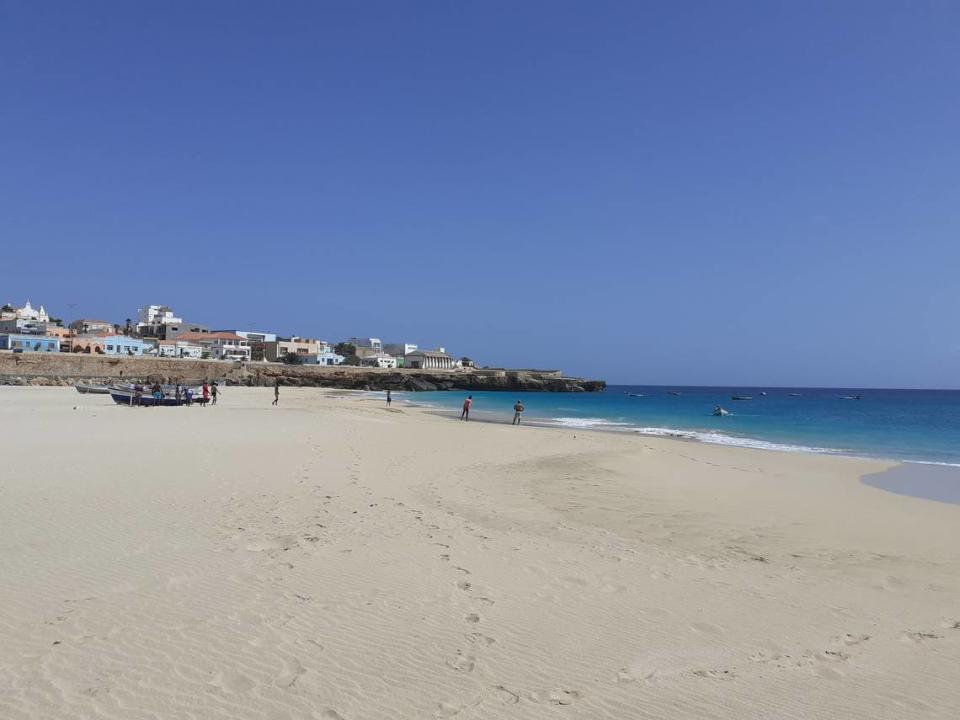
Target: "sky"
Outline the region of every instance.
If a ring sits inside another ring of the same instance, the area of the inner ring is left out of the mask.
[[[124,320],[145,304],[168,304],[182,317],[217,328],[264,330],[335,340],[355,335],[438,346],[488,365],[547,367],[618,383],[960,388],[960,4],[953,2],[538,2],[44,2],[0,0],[0,302],[43,304],[57,317]]]

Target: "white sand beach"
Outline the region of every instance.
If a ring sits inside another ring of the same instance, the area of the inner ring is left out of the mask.
[[[885,463],[847,458],[770,452],[626,435],[454,421],[344,393],[283,388],[279,407],[271,407],[272,390],[227,387],[218,407],[137,409],[114,406],[106,396],[81,396],[69,388],[0,388],[0,429],[4,439],[0,496],[0,719],[271,719],[527,718],[952,719],[960,716],[960,506],[896,495],[859,482]]]

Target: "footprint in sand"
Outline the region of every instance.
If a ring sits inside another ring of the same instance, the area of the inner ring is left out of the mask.
[[[438,718],[448,718],[456,715],[463,710],[464,706],[446,702],[441,702],[435,715]]]
[[[328,708],[321,713],[320,717],[326,720],[345,720],[343,716],[339,714],[336,710]]]
[[[284,661],[285,667],[285,672],[279,676],[274,681],[275,685],[282,688],[290,688],[295,685],[300,676],[304,674],[306,670],[296,658],[291,658]]]
[[[475,624],[480,622],[480,616],[474,613],[470,613],[464,617],[466,622]]]
[[[724,630],[719,626],[710,623],[702,622],[695,622],[690,625],[690,628],[696,632],[706,634],[716,635],[723,634]]]
[[[472,643],[476,645],[487,646],[494,644],[496,641],[495,639],[482,633],[476,632],[466,635],[466,638]]]
[[[471,673],[474,669],[476,664],[476,658],[470,655],[463,655],[458,653],[458,655],[452,660],[448,662],[449,666],[458,671]]]
[[[510,690],[502,685],[495,686],[495,693],[499,700],[506,704],[517,704],[520,699],[520,695],[517,693]]]
[[[917,643],[921,643],[932,640],[942,639],[942,636],[932,632],[926,631],[914,631],[916,632],[906,631],[901,635],[901,639],[905,641],[911,641]]]

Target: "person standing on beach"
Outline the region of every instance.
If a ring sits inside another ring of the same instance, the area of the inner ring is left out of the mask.
[[[469,421],[469,414],[472,403],[472,395],[469,395],[467,399],[464,400],[461,416],[461,421]]]
[[[151,389],[154,400],[154,405],[159,406],[163,398],[163,393],[161,385],[157,382],[155,382]]]
[[[518,400],[513,407],[514,411],[514,415],[513,419],[512,424],[518,425],[520,424],[522,412],[524,411],[524,407],[520,401]]]
[[[209,400],[209,387],[206,381],[202,384],[202,399],[203,397],[202,407],[206,407],[206,405]]]
[[[273,407],[274,406],[278,405],[279,399],[279,391],[280,383],[279,378],[276,378],[274,385],[274,399],[272,403]]]
[[[182,396],[182,391],[180,383],[177,383],[175,389],[175,401],[177,406],[181,406]]]
[[[217,382],[216,381],[212,383],[211,393],[212,395],[212,404],[216,406],[217,402],[219,391]]]
[[[392,402],[391,391],[388,389],[386,392],[386,404],[388,408],[390,407]]]

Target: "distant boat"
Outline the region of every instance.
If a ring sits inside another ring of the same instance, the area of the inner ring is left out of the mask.
[[[674,396],[680,396],[682,393],[678,391],[671,391],[667,394]]]
[[[633,393],[627,393],[629,397],[633,397],[640,398],[645,396],[643,394]]]
[[[758,394],[761,396],[767,396],[767,393],[764,391],[763,391]]]
[[[750,396],[731,395],[731,400],[738,401],[742,401],[750,400],[754,399]]]
[[[725,416],[730,414],[728,411],[720,406],[716,406],[713,411],[712,415],[716,417],[720,417]]]
[[[110,390],[107,386],[96,384],[88,384],[83,383],[75,385],[75,389],[82,394],[109,394]]]
[[[851,396],[847,395],[849,396],[841,396],[840,400],[841,399],[848,400],[861,400],[861,395]]]
[[[794,397],[800,397],[803,395],[800,393],[789,393],[789,396]]]

